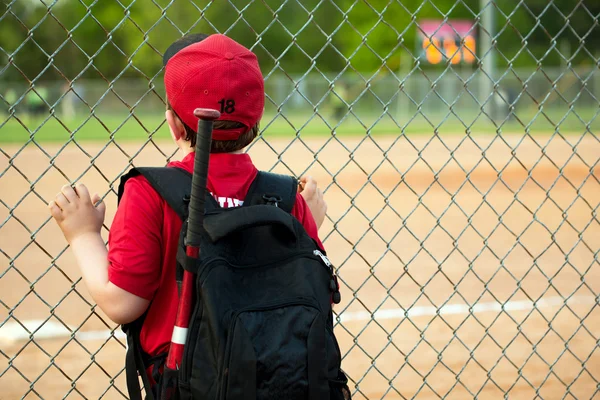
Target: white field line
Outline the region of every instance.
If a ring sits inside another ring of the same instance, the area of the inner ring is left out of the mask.
[[[439,308],[431,306],[416,306],[409,309],[396,308],[379,310],[372,314],[366,311],[351,312],[347,311],[340,315],[341,322],[394,319],[412,318],[425,316],[446,315],[475,314],[489,312],[498,312],[502,310],[507,312],[516,311],[526,311],[534,309],[553,308],[564,305],[566,301],[561,297],[550,297],[537,301],[534,306],[533,301],[510,301],[503,304],[498,302],[489,302],[476,304],[472,306],[464,304],[448,304]],[[22,320],[22,325],[16,322],[5,323],[0,329],[0,345],[8,344],[18,341],[29,340],[32,331],[34,340],[53,339],[68,337],[72,335],[72,328],[68,329],[58,322],[50,321],[43,324],[44,320]],[[111,330],[97,330],[95,331],[84,331],[75,333],[75,337],[80,341],[99,340],[107,340],[111,335]],[[585,304],[598,304],[598,298],[591,296],[570,297],[567,303],[568,305]],[[124,338],[125,334],[118,327],[113,334],[116,338]]]
[[[18,341],[29,340],[32,332],[34,340],[63,338],[72,336],[72,327],[67,328],[61,323],[54,321],[49,321],[44,324],[44,320],[25,320],[20,323],[14,322],[7,323],[0,328],[0,345],[8,344]],[[83,341],[90,340],[107,340],[111,335],[110,330],[98,330],[96,331],[83,331],[75,333],[76,338]],[[114,332],[114,336],[118,338],[125,338],[125,335],[119,327]]]
[[[423,316],[462,314],[474,314],[494,311],[497,312],[504,310],[508,312],[513,311],[526,311],[535,308],[539,309],[557,307],[565,304],[565,299],[557,296],[538,300],[535,304],[531,301],[509,301],[505,303],[495,302],[489,302],[476,304],[472,306],[465,304],[451,304],[445,305],[439,308],[431,306],[417,306],[407,309],[400,308],[379,310],[372,314],[366,311],[352,312],[345,312],[340,315],[340,322],[357,321],[364,321],[372,319],[377,320],[411,318]],[[591,296],[573,296],[566,302],[568,305],[583,304],[597,304],[598,298]]]

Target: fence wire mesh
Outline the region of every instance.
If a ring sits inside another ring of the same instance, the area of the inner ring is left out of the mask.
[[[0,154],[0,254],[0,398],[126,398],[123,334],[91,300],[70,252],[45,207],[63,184],[81,182],[101,194],[109,208],[102,236],[106,239],[116,204],[117,179],[132,166],[159,165],[178,157],[165,125],[161,57],[169,42],[189,32],[226,33],[252,49],[259,57],[265,80],[266,106],[259,139],[248,150],[259,168],[300,176],[307,173],[316,177],[330,207],[319,233],[339,273],[343,302],[335,308],[336,328],[354,399],[436,398],[591,399],[600,396],[600,268],[599,177],[600,141],[597,136],[600,93],[598,3],[591,1],[383,0],[182,2],[151,0],[99,2],[90,0],[40,1],[5,1],[0,20]]]

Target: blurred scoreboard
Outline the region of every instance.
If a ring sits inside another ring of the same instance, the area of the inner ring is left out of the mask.
[[[421,59],[432,65],[443,63],[460,64],[458,63],[470,64],[476,62],[476,41],[474,23],[467,20],[421,20],[419,24],[417,39],[418,41],[418,49]]]

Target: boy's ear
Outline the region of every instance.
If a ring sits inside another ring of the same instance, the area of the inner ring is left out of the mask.
[[[175,114],[172,110],[166,110],[165,115],[166,121],[169,127],[170,132],[172,137],[176,142],[182,139],[185,139],[186,133],[185,128],[182,122]]]

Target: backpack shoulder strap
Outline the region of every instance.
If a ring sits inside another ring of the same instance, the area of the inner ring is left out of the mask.
[[[278,207],[289,213],[291,213],[295,203],[297,191],[298,183],[294,177],[261,171],[259,171],[256,178],[251,185],[244,201],[244,205],[255,205],[268,204],[276,202]]]
[[[125,367],[126,373],[126,381],[129,396],[131,400],[143,400],[138,377],[138,372],[141,377],[144,389],[146,393],[146,400],[154,400],[152,393],[151,386],[145,367],[143,359],[143,355],[139,339],[141,328],[147,312],[143,316],[128,324],[122,325],[122,329],[127,338],[126,363]]]
[[[118,194],[119,202],[124,192],[124,187],[127,180],[133,176],[143,175],[157,192],[177,214],[183,221],[187,216],[187,208],[191,190],[192,174],[185,170],[180,168],[164,167],[141,167],[134,168],[121,178]]]

